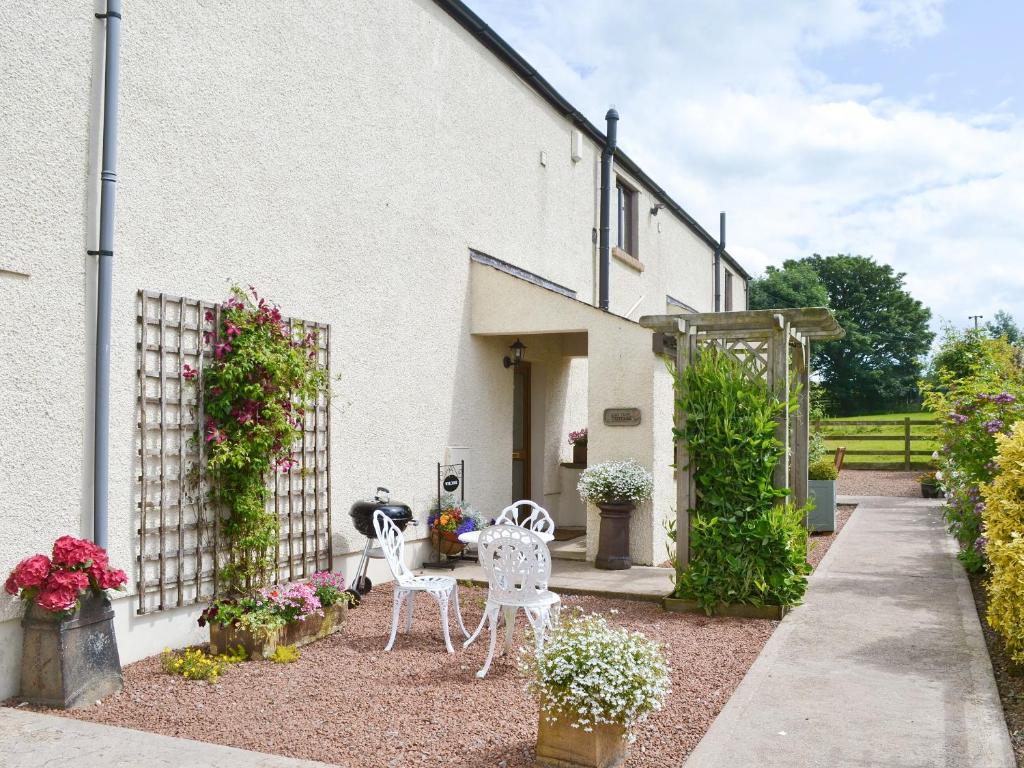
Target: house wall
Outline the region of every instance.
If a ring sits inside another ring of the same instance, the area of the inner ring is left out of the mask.
[[[583,301],[594,300],[599,147],[584,138],[581,161],[570,159],[572,125],[429,0],[312,2],[300,13],[283,13],[272,3],[127,3],[123,31],[111,356],[110,555],[131,573],[136,554],[136,292],[141,289],[210,300],[225,297],[232,282],[255,285],[292,316],[332,324],[332,481],[336,566],[350,575],[363,540],[347,522],[348,505],[384,484],[424,516],[435,490],[434,463],[455,453],[467,459],[467,494],[478,506],[499,507],[508,501],[512,378],[500,363],[508,341],[469,333],[469,248],[475,248],[576,290]],[[55,0],[0,17],[2,133],[0,160],[13,184],[0,186],[0,321],[2,328],[0,435],[0,573],[50,544],[57,533],[90,534],[93,286],[97,200],[103,25],[76,0]],[[665,292],[707,311],[710,249],[667,210],[651,218],[652,197],[640,186],[640,272],[614,262],[611,310],[622,315],[642,297],[631,317],[663,310]],[[198,639],[193,609],[137,617],[131,599],[116,600],[122,658],[126,661]],[[543,366],[548,422],[575,429],[594,407],[595,368],[554,355]],[[3,602],[0,606],[0,698],[13,693],[20,650],[19,606]],[[568,454],[563,435],[544,438],[543,494],[562,493],[556,459]],[[621,379],[624,400],[630,383],[658,373],[648,347],[641,366]],[[640,438],[619,448],[650,464],[664,461]],[[614,359],[621,339],[600,341],[605,359]],[[410,559],[422,558],[423,544],[410,548]],[[619,133],[629,144],[628,114]],[[589,379],[589,404],[580,404]]]

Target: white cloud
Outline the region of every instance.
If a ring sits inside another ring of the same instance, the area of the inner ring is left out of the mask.
[[[1019,243],[1024,242],[1024,123],[1008,99],[987,113],[949,114],[929,109],[929,100],[901,101],[888,97],[883,83],[833,80],[806,64],[810,55],[825,49],[874,43],[895,49],[943,30],[942,0],[863,0],[691,2],[645,0],[625,6],[612,0],[531,0],[513,5],[496,0],[477,0],[472,6],[599,127],[610,103],[620,110],[620,145],[712,232],[720,209],[729,211],[729,250],[755,274],[771,263],[812,253],[854,252],[874,256],[906,273],[911,290],[939,315],[964,325],[967,315],[1006,308],[1024,323],[1024,270],[1017,268]],[[941,76],[926,85],[941,89]]]

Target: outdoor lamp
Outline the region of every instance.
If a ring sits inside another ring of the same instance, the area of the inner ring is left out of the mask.
[[[517,338],[514,343],[510,345],[511,356],[504,356],[503,363],[505,368],[509,368],[518,365],[523,359],[526,346]]]

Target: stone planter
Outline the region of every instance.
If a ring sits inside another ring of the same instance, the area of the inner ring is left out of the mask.
[[[810,480],[808,484],[808,501],[813,504],[813,508],[808,512],[807,521],[808,530],[812,532],[833,532],[835,528],[836,502],[836,480]]]
[[[598,503],[601,518],[598,550],[594,566],[600,569],[613,570],[629,569],[632,565],[630,554],[630,518],[635,506],[629,502]]]
[[[942,492],[937,484],[925,483],[923,481],[920,485],[921,490],[921,494],[923,498],[933,499],[942,498]]]
[[[440,532],[436,530],[431,530],[431,543],[435,550],[447,556],[457,556],[463,552],[465,545],[458,538],[456,533],[451,531],[446,531]]]
[[[250,659],[271,658],[279,645],[302,646],[323,638],[339,630],[347,617],[348,603],[338,603],[324,610],[324,616],[311,616],[302,621],[295,621],[280,628],[266,633],[254,634],[236,626],[223,626],[210,622],[210,654],[223,653],[240,645],[245,649]]]
[[[587,462],[587,441],[572,444],[573,454],[573,464],[586,466]]]
[[[590,733],[580,728],[572,728],[569,723],[559,719],[549,722],[542,709],[539,720],[535,765],[553,768],[614,768],[623,764],[627,754],[627,741],[624,727],[619,725],[597,724]]]
[[[42,609],[33,603],[29,603],[22,621],[24,632],[20,687],[20,699],[31,703],[61,708],[75,708],[90,705],[121,690],[123,685],[122,673],[113,625],[114,612],[106,595],[89,591],[82,596],[76,609],[68,615],[56,614]]]

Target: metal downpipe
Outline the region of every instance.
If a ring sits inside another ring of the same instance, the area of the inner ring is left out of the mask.
[[[108,542],[109,450],[110,341],[111,335],[112,274],[118,127],[119,60],[122,4],[121,0],[107,0],[106,14],[95,14],[106,23],[103,112],[102,157],[99,234],[98,250],[88,252],[97,256],[97,299],[94,414],[93,514],[93,541],[106,548]]]
[[[714,311],[717,312],[721,311],[721,266],[722,254],[726,246],[726,214],[724,211],[720,213],[720,235],[718,247],[715,249],[714,258]]]
[[[609,310],[610,235],[612,172],[617,140],[617,123],[620,116],[613,107],[606,113],[607,128],[605,145],[602,152],[601,167],[599,257],[599,308],[605,311]]]

